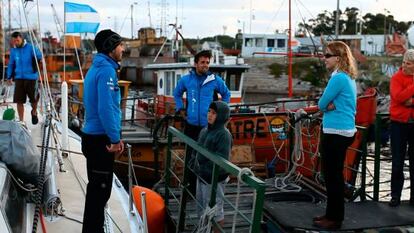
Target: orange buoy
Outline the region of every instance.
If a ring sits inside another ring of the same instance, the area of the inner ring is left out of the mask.
[[[144,187],[138,186],[134,186],[132,190],[133,195],[136,208],[138,209],[140,215],[142,216],[141,196],[141,192],[146,192],[146,210],[147,214],[148,232],[151,233],[164,233],[165,211],[165,205],[164,200],[159,194],[152,190]]]

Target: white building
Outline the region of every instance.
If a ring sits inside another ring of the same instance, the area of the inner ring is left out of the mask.
[[[282,56],[286,56],[287,50],[287,46],[288,38],[287,34],[283,34],[277,33],[279,34],[243,34],[243,38],[242,53],[241,51],[242,57],[264,57],[275,56],[279,57]]]
[[[222,46],[219,42],[205,41],[202,45],[202,50],[215,50],[222,51]]]
[[[356,40],[360,39],[360,46],[361,53],[362,53],[367,56],[378,55],[383,55],[384,53],[384,35],[382,34],[377,34],[375,35],[339,35],[338,38],[340,40],[349,40],[356,39]],[[328,36],[327,35],[326,40],[330,40],[336,36],[331,35],[333,36]]]

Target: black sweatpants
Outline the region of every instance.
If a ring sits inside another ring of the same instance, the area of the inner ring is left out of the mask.
[[[103,223],[104,225],[104,208],[111,195],[113,174],[114,154],[107,151],[106,146],[110,144],[110,139],[105,135],[90,135],[82,133],[82,151],[87,160],[87,170],[88,180],[84,212],[82,233],[104,233]]]
[[[205,127],[192,125],[188,123],[186,123],[184,131],[184,134],[196,141],[198,141],[198,140],[199,135],[200,131]],[[194,173],[190,173],[189,180],[189,189],[191,193],[195,196],[196,194],[196,186],[197,178]],[[193,150],[190,146],[186,146],[186,157],[190,158],[190,165],[192,168],[195,166],[191,166],[191,164],[194,164],[195,160],[195,158],[193,154]]]
[[[325,215],[328,219],[336,221],[343,221],[344,217],[344,177],[343,175],[344,161],[347,149],[352,143],[355,137],[347,137],[335,134],[327,134],[323,133],[322,142],[322,167],[326,184],[327,198],[326,214]]]

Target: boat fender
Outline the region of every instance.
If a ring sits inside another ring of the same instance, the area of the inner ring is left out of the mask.
[[[141,192],[146,192],[146,208],[147,214],[148,232],[152,233],[153,232],[159,233],[163,233],[165,228],[164,224],[165,220],[165,205],[164,200],[159,194],[152,190],[141,186],[134,186],[132,190],[135,205],[138,210],[139,214],[142,216]]]
[[[12,108],[7,108],[3,113],[3,118],[1,119],[6,120],[14,120],[15,118],[15,110]]]

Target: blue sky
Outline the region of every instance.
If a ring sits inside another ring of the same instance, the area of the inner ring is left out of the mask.
[[[194,0],[165,0],[165,24],[174,23],[177,16],[178,25],[182,25],[183,36],[190,38],[202,37],[223,34],[234,36],[239,28],[247,33],[272,33],[277,30],[282,31],[288,27],[288,0],[208,0],[204,1]],[[133,5],[134,20],[134,37],[138,28],[150,26],[148,11],[151,15],[151,26],[159,28],[161,24],[161,0],[149,1],[145,0],[71,0],[74,2],[88,4],[95,8],[100,13],[101,29],[110,28],[119,32],[124,36],[131,37],[131,5]],[[367,12],[375,13],[384,13],[385,9],[399,21],[414,21],[414,15],[412,11],[414,4],[414,0],[340,0],[340,7],[343,11],[347,7],[358,7],[364,16]],[[292,0],[292,25],[294,31],[296,25],[302,21],[302,16],[306,20],[314,17],[319,13],[325,10],[331,11],[336,9],[336,0]],[[57,36],[52,10],[50,4],[54,4],[61,21],[63,22],[63,0],[42,1],[39,4],[41,14],[40,21],[42,32],[50,31]],[[17,27],[20,23],[20,19],[26,25],[24,18],[18,14],[16,9],[21,8],[21,0],[12,2],[12,26]],[[29,25],[36,25],[36,1],[28,3],[27,7],[29,14]],[[165,35],[170,36],[171,27],[166,26]],[[2,0],[3,9],[7,9],[7,1]]]

